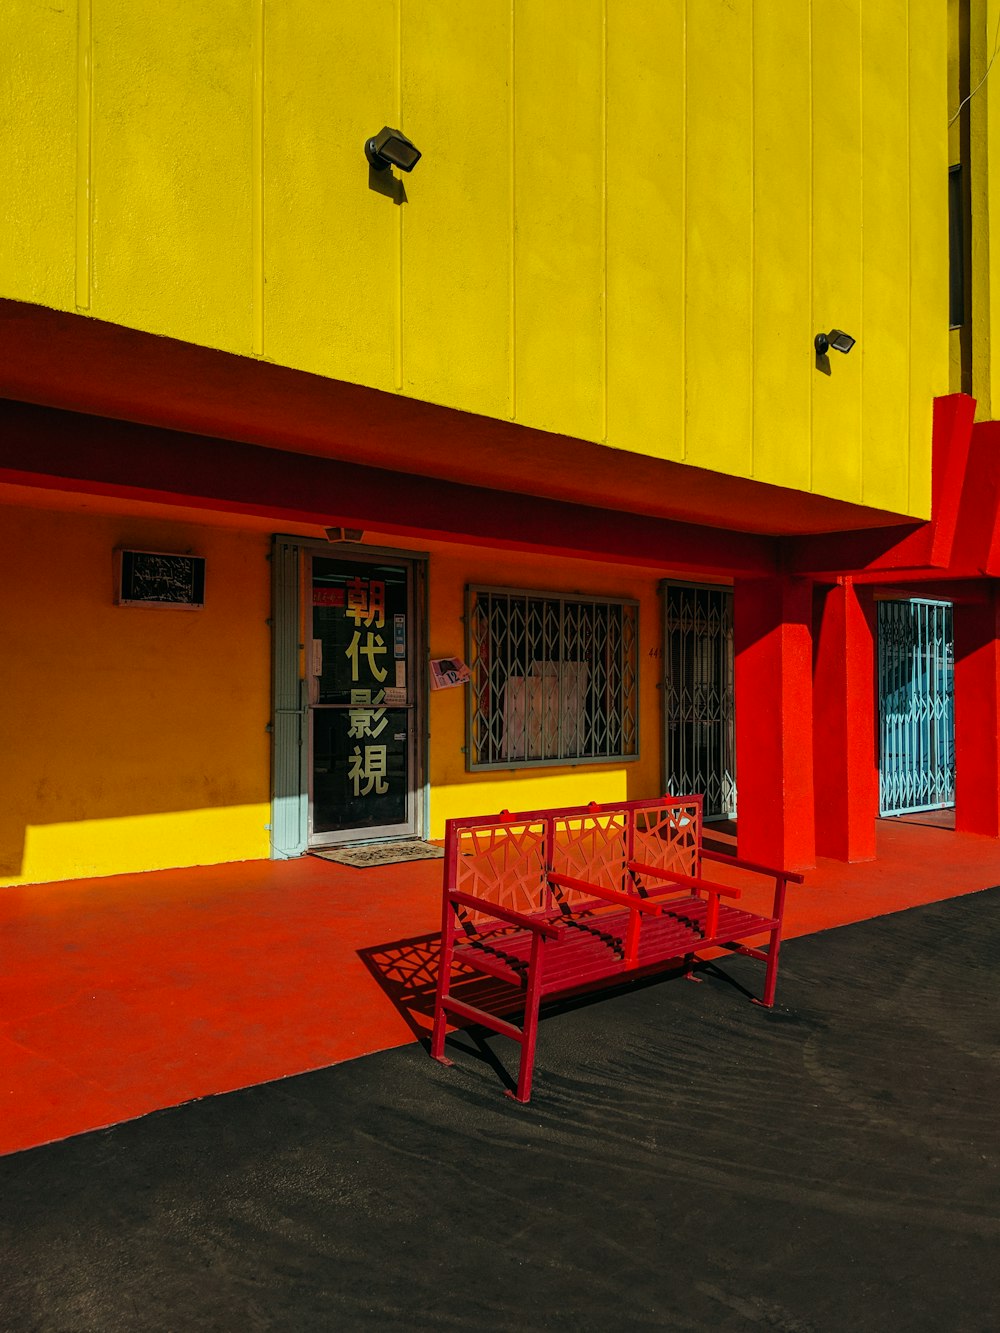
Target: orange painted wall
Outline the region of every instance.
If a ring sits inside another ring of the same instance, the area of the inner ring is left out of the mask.
[[[270,538],[260,519],[249,530],[234,530],[232,516],[202,523],[100,511],[112,502],[75,498],[72,510],[0,505],[0,623],[5,627],[0,684],[5,707],[0,717],[0,886],[266,857],[268,853],[270,741],[266,728],[270,710]],[[428,655],[438,657],[464,655],[464,585],[478,583],[636,598],[640,603],[640,760],[633,762],[467,773],[465,769],[465,689],[432,692],[429,707],[430,837],[442,837],[445,819],[454,815],[654,794],[661,782],[660,615],[656,573],[583,561],[433,544],[429,553]],[[113,606],[113,550],[119,546],[200,554],[207,558],[206,607],[197,613]],[[368,532],[365,544],[405,549],[400,541]],[[36,503],[53,503],[39,492]]]
[[[0,622],[4,646],[0,661],[0,753],[4,758],[0,788],[0,885],[244,859],[268,855],[269,795],[269,592],[266,535],[137,518],[0,508]],[[112,605],[112,551],[118,546],[201,554],[207,557],[206,607],[196,612],[123,608]]]

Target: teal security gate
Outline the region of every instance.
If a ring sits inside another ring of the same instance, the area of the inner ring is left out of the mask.
[[[664,640],[663,649],[664,791],[673,795],[701,794],[704,799],[704,817],[710,819],[734,818],[736,813],[736,782],[734,716],[733,589],[726,587],[662,583]]]
[[[954,803],[953,611],[950,603],[922,600],[888,601],[878,603],[879,708],[880,742],[880,815],[887,816],[952,807]]]

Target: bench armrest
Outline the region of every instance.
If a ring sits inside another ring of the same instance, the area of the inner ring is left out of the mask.
[[[639,861],[629,861],[626,866],[630,871],[651,876],[681,886],[704,890],[712,894],[739,899],[742,895],[742,890],[697,877],[690,876],[679,872],[671,872]]]
[[[558,930],[549,923],[536,920],[530,916],[509,908],[502,907],[485,900],[458,890],[447,890],[447,898],[453,904],[463,905],[496,919],[531,931],[546,938],[558,938]]]
[[[557,886],[590,893],[595,897],[611,902],[623,905],[648,915],[662,915],[662,905],[652,903],[636,894],[608,888],[595,883],[564,875],[560,873],[550,872],[547,876],[548,882]]]
[[[729,865],[752,872],[783,879],[788,882],[799,884],[804,883],[804,876],[800,873],[779,869],[748,861],[742,860],[729,854],[702,849],[702,858]]]

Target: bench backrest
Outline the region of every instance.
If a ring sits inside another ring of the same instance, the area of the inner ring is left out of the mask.
[[[548,870],[616,889],[630,888],[631,880],[626,865],[630,859],[691,875],[699,875],[702,823],[702,797],[690,796],[513,813],[483,818],[449,820],[446,825],[444,874],[446,891],[453,888],[526,914],[551,912],[559,910],[545,879]],[[588,896],[582,891],[562,890],[562,900],[570,905]]]

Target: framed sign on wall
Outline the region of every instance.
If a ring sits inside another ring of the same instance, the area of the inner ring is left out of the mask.
[[[206,558],[193,555],[122,549],[114,551],[114,593],[116,605],[167,609],[196,610],[204,608]]]

